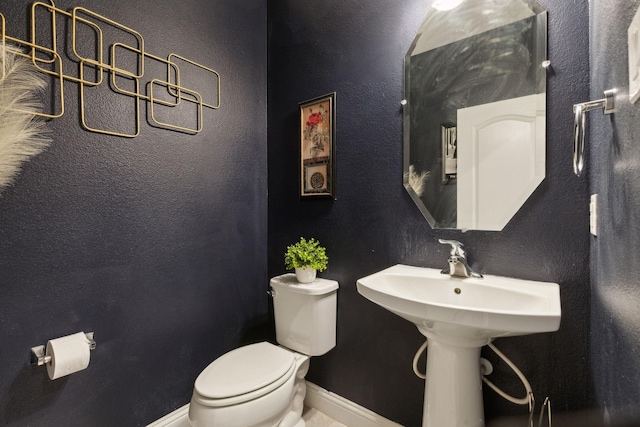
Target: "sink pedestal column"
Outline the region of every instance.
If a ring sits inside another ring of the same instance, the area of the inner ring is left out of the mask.
[[[487,344],[486,340],[474,340],[456,339],[452,337],[443,337],[421,330],[428,339],[426,377],[423,416],[423,427],[484,427],[484,415],[482,393],[482,383],[480,369],[480,353],[481,347]]]

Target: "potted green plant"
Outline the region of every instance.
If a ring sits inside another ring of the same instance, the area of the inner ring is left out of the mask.
[[[310,283],[315,280],[317,271],[321,272],[327,269],[328,259],[326,252],[326,248],[320,245],[319,241],[312,238],[308,240],[302,237],[298,242],[287,247],[285,254],[285,266],[287,270],[295,269],[297,281],[301,283]]]

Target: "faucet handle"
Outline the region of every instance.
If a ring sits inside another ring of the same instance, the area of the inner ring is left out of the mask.
[[[452,256],[456,255],[458,256],[465,257],[465,252],[463,248],[463,244],[457,240],[453,240],[439,239],[439,243],[444,244],[449,244],[451,247],[451,254]]]

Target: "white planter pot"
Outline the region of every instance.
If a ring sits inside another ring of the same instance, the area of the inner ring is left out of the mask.
[[[309,283],[313,282],[316,278],[316,270],[312,268],[308,267],[303,267],[299,268],[295,268],[296,279],[300,283]]]

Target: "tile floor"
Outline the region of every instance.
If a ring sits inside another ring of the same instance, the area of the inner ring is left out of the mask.
[[[320,412],[313,408],[305,407],[303,413],[303,418],[306,423],[306,427],[348,427],[330,418],[326,415]]]

